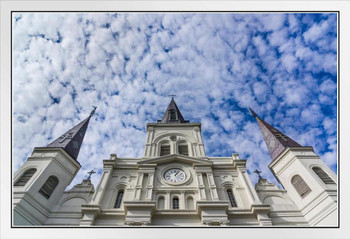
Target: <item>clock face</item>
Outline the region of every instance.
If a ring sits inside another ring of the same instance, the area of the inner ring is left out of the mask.
[[[182,170],[178,169],[169,169],[169,170],[165,172],[164,177],[167,182],[174,183],[179,183],[184,181],[186,177],[185,173]]]

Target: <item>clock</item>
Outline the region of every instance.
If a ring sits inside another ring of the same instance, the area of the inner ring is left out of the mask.
[[[186,174],[181,169],[173,168],[174,169],[170,169],[165,172],[164,177],[167,182],[174,183],[180,183],[184,181],[186,177]]]

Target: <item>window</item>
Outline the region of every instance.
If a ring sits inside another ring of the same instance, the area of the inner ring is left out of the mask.
[[[120,208],[124,192],[124,190],[120,190],[117,195],[117,196],[114,208]]]
[[[231,189],[228,189],[227,192],[231,207],[237,207],[237,206],[233,193]]]
[[[39,191],[45,198],[49,199],[54,190],[57,186],[59,182],[58,178],[55,176],[50,176],[46,181]]]
[[[317,167],[313,167],[312,169],[322,181],[326,184],[335,184],[335,182],[330,178],[328,174],[324,172],[321,168]]]
[[[299,175],[295,175],[292,179],[291,181],[293,186],[294,186],[299,195],[303,198],[308,195],[311,191],[311,190],[307,184],[305,182]]]
[[[27,183],[37,170],[35,168],[31,168],[31,169],[26,170],[21,176],[15,183],[14,186],[25,186],[26,182]]]
[[[179,209],[179,200],[176,196],[174,199],[173,197],[173,209]]]
[[[169,116],[170,118],[168,119],[173,120],[177,120],[177,118],[176,111],[174,109],[170,109],[172,110],[169,110]]]
[[[179,145],[178,150],[179,150],[179,154],[188,156],[188,146],[186,145]]]
[[[171,154],[170,153],[170,145],[161,145],[161,147],[160,156],[167,155]]]

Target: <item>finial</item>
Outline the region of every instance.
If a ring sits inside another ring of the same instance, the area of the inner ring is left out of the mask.
[[[263,173],[257,169],[254,171],[252,172],[258,174],[259,178],[259,179],[263,179],[260,174]]]
[[[234,160],[238,160],[239,158],[239,154],[238,153],[234,153],[233,152],[232,157]]]
[[[91,175],[97,173],[93,170],[92,169],[89,173],[88,171],[89,176],[88,176],[87,180],[90,180],[91,179]]]
[[[258,117],[256,113],[249,107],[249,109],[255,119],[256,118]]]
[[[97,107],[96,106],[92,106],[94,109],[91,111],[90,116],[91,118],[93,116],[95,112]]]
[[[173,94],[168,95],[172,97],[172,100],[174,100],[174,97],[177,95]]]
[[[116,160],[117,158],[117,154],[113,153],[111,154],[110,155],[110,160]]]

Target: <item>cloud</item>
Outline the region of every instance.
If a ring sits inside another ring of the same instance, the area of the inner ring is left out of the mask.
[[[117,153],[119,157],[142,157],[146,135],[145,124],[161,118],[170,100],[168,95],[172,93],[177,95],[175,99],[184,117],[192,122],[201,122],[207,156],[230,156],[234,151],[247,160],[249,173],[258,167],[268,180],[277,183],[267,166],[270,162],[269,155],[256,122],[247,109],[250,105],[264,119],[303,144],[312,145],[333,169],[336,164],[337,144],[336,138],[337,44],[336,14],[328,13],[316,15],[304,13],[296,14],[250,14],[142,13],[15,13],[13,21],[13,150],[14,172],[25,161],[34,147],[46,145],[88,116],[94,105],[98,106],[95,116],[91,119],[78,160],[83,166],[72,184],[80,183],[90,169],[100,172],[92,177],[94,185],[98,183],[102,167],[102,160],[109,158],[110,153]],[[252,181],[256,182],[257,178],[251,174]]]
[[[319,39],[329,32],[328,27],[329,29],[329,25],[327,21],[320,22],[322,23],[312,25],[303,35],[304,40],[308,43],[317,41]]]

